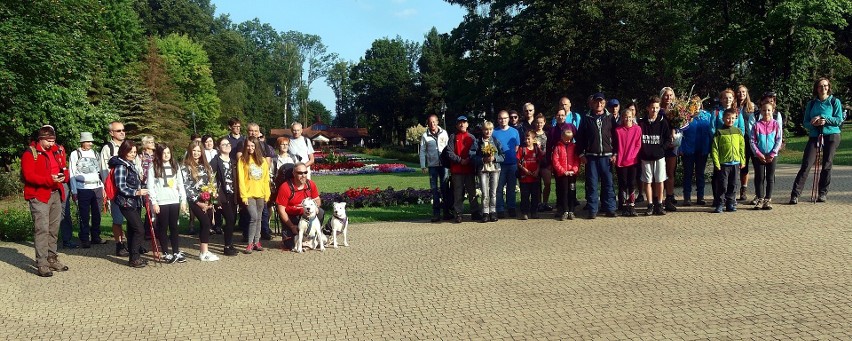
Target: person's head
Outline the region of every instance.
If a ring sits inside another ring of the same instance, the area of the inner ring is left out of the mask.
[[[438,130],[439,124],[439,120],[437,116],[438,115],[433,114],[428,116],[427,121],[427,127],[430,131],[435,132],[439,131]]]
[[[824,77],[820,77],[814,84],[813,89],[813,97],[823,99],[832,94],[831,83],[829,79]]]
[[[512,126],[517,126],[521,121],[521,117],[517,111],[513,109],[512,109],[508,111],[509,115],[509,125]]]
[[[265,136],[261,131],[257,137],[258,141],[263,144],[264,143],[266,142],[265,137]],[[259,144],[258,147],[260,146]]]
[[[599,92],[593,95],[590,107],[592,113],[599,115],[604,113],[605,105],[606,102],[604,94]]]
[[[232,148],[233,147],[230,142],[230,140],[226,137],[221,137],[217,142],[217,144],[220,155],[227,156],[229,156]]]
[[[731,127],[734,123],[735,120],[738,113],[737,109],[733,108],[729,108],[724,111],[723,122],[725,127]]]
[[[733,107],[735,102],[734,101],[734,92],[731,88],[727,88],[720,93],[719,98],[720,105],[725,109]]]
[[[750,98],[747,87],[741,84],[737,87],[736,98],[737,108],[743,108],[749,113],[754,112],[755,108],[753,103]]]
[[[149,135],[146,135],[141,138],[141,144],[143,151],[148,152],[153,152],[156,147],[155,145],[155,141],[154,137]]]
[[[294,182],[302,185],[307,184],[308,178],[307,176],[308,172],[307,167],[305,163],[300,162],[295,164],[292,170]]]
[[[88,150],[92,149],[94,140],[91,132],[81,132],[80,137],[80,143],[81,149],[85,151]]]
[[[108,125],[109,133],[113,142],[120,143],[124,141],[126,136],[126,132],[125,132],[123,123],[117,121],[113,121]]]
[[[293,137],[298,139],[302,136],[303,128],[301,123],[297,122],[293,122],[291,125],[291,131],[293,135]]]
[[[137,155],[137,147],[132,141],[128,140],[124,140],[119,147],[117,155],[121,158],[127,161],[133,162]]]
[[[56,134],[54,128],[51,126],[47,125],[40,128],[37,132],[37,136],[38,142],[42,149],[47,150],[51,148],[55,145],[56,141]]]
[[[555,116],[557,125],[558,124],[561,124],[565,122],[566,120],[567,115],[567,111],[563,109],[559,109],[561,110],[558,110]],[[569,105],[570,107],[570,103],[569,101]]]
[[[762,119],[763,121],[767,121],[772,120],[775,109],[775,104],[771,102],[767,102],[763,104],[762,103],[760,110],[760,111],[762,115]]]
[[[498,123],[497,128],[502,129],[500,130],[504,129],[509,126],[509,118],[510,116],[507,110],[501,110],[497,115],[497,121]]]
[[[289,150],[290,139],[287,137],[282,136],[276,139],[277,147],[278,145],[278,150],[279,154],[284,154],[288,152]]]
[[[523,113],[522,117],[526,120],[530,120],[534,118],[535,114],[535,108],[533,104],[528,102],[523,105]]]
[[[457,121],[456,125],[457,131],[462,133],[467,132],[468,126],[468,121],[466,116],[462,115],[457,117]]]
[[[485,121],[483,124],[482,129],[483,137],[486,139],[491,138],[492,135],[494,130],[494,125],[493,123],[489,121]]]
[[[673,102],[675,98],[675,94],[674,90],[670,87],[665,87],[661,89],[659,97],[660,97],[661,101],[660,100],[661,107],[666,108]]]
[[[256,137],[249,136],[244,143],[241,158],[244,163],[248,165],[250,160],[253,160],[254,163],[258,165],[263,164],[264,156],[259,139]]]
[[[213,173],[203,152],[203,148],[200,141],[193,140],[186,149],[187,155],[184,160],[184,165],[189,171],[192,178],[197,181],[198,179],[198,171],[199,167],[203,167],[208,174]]]
[[[525,134],[525,138],[526,144],[529,147],[533,147],[533,145],[537,143],[536,134],[536,132],[531,130],[527,130]]]
[[[196,164],[200,163],[200,159],[204,159],[203,147],[201,145],[200,141],[193,140],[187,149],[187,159],[191,159],[195,161]]]
[[[201,135],[197,134],[198,133],[194,133],[190,135],[190,140],[194,142],[199,142],[197,143],[201,144]]]
[[[171,149],[166,145],[158,142],[155,146],[153,167],[156,177],[163,178],[165,177],[164,167],[168,164],[171,168],[174,175],[178,171],[177,166],[176,160],[172,156]]]
[[[646,106],[646,112],[649,119],[655,119],[661,108],[661,98],[657,96],[651,96],[648,101],[648,103]]]
[[[258,138],[261,134],[260,129],[258,124],[251,122],[253,123],[248,123],[247,126],[248,136]]]
[[[559,109],[564,110],[566,114],[571,111],[571,103],[570,99],[566,97],[562,97],[559,102]]]
[[[533,124],[534,128],[536,132],[542,132],[546,124],[546,120],[545,116],[541,113],[537,113],[535,117]]]
[[[623,109],[620,116],[621,124],[624,126],[631,127],[634,125],[635,113],[635,108],[631,106],[627,106],[624,110]]]
[[[234,117],[233,117],[229,119],[228,124],[230,132],[232,135],[236,136],[240,135],[241,127],[241,122],[238,118]]]
[[[619,114],[620,107],[620,103],[616,98],[615,100],[614,98],[607,101],[607,105],[606,106],[607,110],[615,115]]]
[[[567,143],[572,141],[574,136],[574,132],[573,129],[567,128],[563,128],[561,137],[563,141]]]
[[[215,143],[214,138],[210,135],[203,135],[201,139],[202,144],[205,150],[213,150],[215,147]]]
[[[777,97],[775,92],[773,91],[768,91],[763,94],[763,95],[760,102],[761,104],[768,103],[772,103],[773,105],[777,105],[776,98]]]

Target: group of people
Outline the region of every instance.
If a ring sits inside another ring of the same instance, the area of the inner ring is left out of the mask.
[[[588,97],[589,110],[586,114],[572,113],[570,99],[562,97],[551,123],[529,103],[524,104],[522,113],[504,109],[497,114],[497,124],[486,121],[474,132],[469,131],[468,118],[463,115],[456,118],[455,132],[450,134],[439,125],[437,115],[430,116],[418,147],[422,172],[429,174],[433,201],[431,222],[450,220],[461,224],[465,196],[469,203],[471,219],[483,223],[509,217],[526,220],[555,209],[548,205],[552,183],[555,179],[556,207],[554,217],[559,220],[574,219],[577,205],[576,184],[581,168],[585,173],[586,208],[589,219],[595,219],[600,212],[609,217],[638,215],[635,204],[647,200],[645,215],[664,215],[682,206],[705,205],[705,167],[712,161],[711,204],[713,213],[737,211],[737,200],[748,201],[748,176],[753,170],[755,195],[750,202],[754,209],[771,210],[778,154],[783,144],[784,123],[782,114],[776,110],[776,94],[770,90],[764,93],[757,105],[751,101],[747,86],[741,85],[735,90],[726,88],[718,95],[718,105],[706,111],[699,96],[688,99],[694,106],[687,115],[666,113],[675,111],[676,94],[668,86],[642,104],[628,103],[623,107],[617,99],[606,99],[602,92]],[[840,140],[840,128],[845,118],[840,100],[832,96],[830,80],[821,77],[813,86],[813,99],[806,104],[803,125],[810,135],[801,166],[794,182],[789,203],[797,204],[811,168],[821,152],[815,201],[826,202],[831,177],[832,161]],[[674,181],[678,162],[682,162],[683,195],[681,203],[676,199]],[[516,185],[520,192],[520,208],[516,200]]]
[[[65,271],[69,268],[59,261],[57,251],[60,220],[70,221],[69,206],[72,201],[77,204],[79,215],[79,238],[83,249],[106,243],[101,234],[101,208],[110,210],[116,256],[129,257],[129,267],[140,268],[148,263],[140,255],[148,251],[143,244],[146,238],[154,238],[166,263],[182,263],[188,260],[180,248],[178,221],[180,214],[187,214],[199,223],[200,261],[216,261],[220,258],[209,249],[210,236],[214,233],[224,234],[223,254],[231,257],[238,254],[233,237],[237,219],[242,227],[246,254],[263,250],[262,241],[272,239],[269,225],[270,213],[276,213],[284,229],[285,245],[297,232],[304,198],[311,198],[320,206],[319,188],[310,178],[310,168],[314,161],[314,151],[310,140],[301,135],[302,127],[298,122],[290,126],[294,137],[278,137],[275,148],[266,143],[257,123],[248,123],[248,136],[241,135],[241,120],[233,118],[228,122],[229,134],[218,139],[208,136],[193,136],[184,156],[175,155],[173,147],[157,141],[151,136],[143,136],[139,144],[125,138],[126,132],[121,122],[111,122],[108,126],[110,140],[96,153],[92,132],[81,132],[78,149],[68,150],[56,143],[56,129],[48,125],[39,128],[21,159],[25,199],[29,204],[35,227],[36,273],[44,277],[52,276],[54,271]],[[78,247],[68,244],[68,240],[62,240],[66,247]],[[320,220],[325,214],[320,210]]]

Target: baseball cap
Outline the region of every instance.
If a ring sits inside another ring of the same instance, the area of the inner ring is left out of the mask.
[[[593,100],[604,99],[606,98],[602,92],[597,92],[599,93],[596,93],[592,96]]]
[[[609,99],[606,106],[609,107],[619,106],[620,104],[618,100],[616,99]]]
[[[457,117],[457,121],[468,121],[468,118],[466,116],[462,115],[461,115]]]

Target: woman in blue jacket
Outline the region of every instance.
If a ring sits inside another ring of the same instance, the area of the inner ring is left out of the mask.
[[[706,180],[704,172],[710,151],[710,146],[713,134],[713,127],[712,114],[704,110],[700,109],[696,115],[689,118],[689,122],[686,128],[682,132],[682,141],[679,150],[681,155],[684,169],[683,190],[684,206],[692,206],[691,196],[694,176],[696,191],[696,204],[705,206],[704,193]]]

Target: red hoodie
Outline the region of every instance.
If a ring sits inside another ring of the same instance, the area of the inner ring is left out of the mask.
[[[579,168],[580,161],[575,152],[575,144],[572,142],[566,142],[560,139],[560,140],[554,148],[552,156],[552,165],[555,176],[565,176],[566,172],[570,171],[577,175]]]
[[[51,175],[59,173],[60,169],[64,169],[65,182],[69,182],[69,172],[67,168],[65,148],[57,144],[45,151],[38,142],[33,142],[24,152],[21,158],[21,167],[24,180],[24,197],[26,201],[35,198],[44,203],[48,203],[52,191],[59,190],[61,194],[61,198],[64,203],[65,193],[64,186],[60,183],[54,182]],[[32,155],[35,150],[35,157]]]

